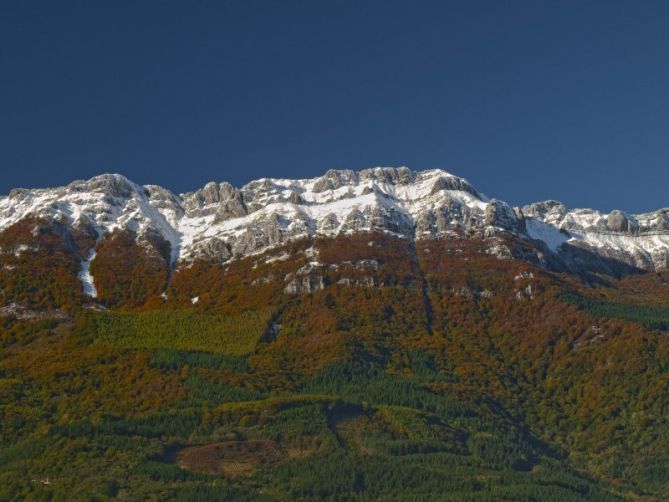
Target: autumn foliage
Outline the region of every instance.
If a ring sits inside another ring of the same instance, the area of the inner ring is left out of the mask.
[[[485,239],[458,236],[414,242],[380,233],[303,240],[268,252],[220,263],[202,259],[170,269],[167,243],[121,232],[98,241],[91,269],[99,295],[97,308],[88,308],[76,276],[84,250],[54,228],[27,222],[0,234],[2,299],[31,306],[41,314],[31,320],[3,317],[0,395],[4,400],[0,463],[7,472],[48,469],[45,459],[63,447],[74,467],[78,453],[98,468],[89,478],[114,482],[153,498],[197,497],[203,485],[215,496],[234,498],[260,485],[280,499],[386,497],[404,488],[392,480],[402,479],[408,494],[453,494],[453,500],[543,500],[555,494],[554,500],[621,500],[629,494],[659,496],[669,489],[669,346],[664,321],[669,305],[667,272],[586,281],[571,274],[552,272],[529,258],[532,244],[507,234]],[[5,490],[34,495],[36,487],[19,481]],[[70,488],[84,486],[64,470],[57,472]],[[114,465],[132,465],[132,475],[121,480]],[[29,253],[14,253],[18,246],[38,246]],[[205,451],[205,468],[192,456]],[[99,487],[86,485],[86,493],[101,494]]]

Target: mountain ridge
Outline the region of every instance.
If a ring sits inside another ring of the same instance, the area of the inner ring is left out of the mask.
[[[201,258],[223,261],[260,252],[299,238],[376,231],[413,239],[434,238],[455,233],[486,238],[500,232],[507,232],[538,242],[541,254],[555,254],[572,264],[571,254],[585,251],[630,267],[648,270],[669,268],[669,207],[648,213],[632,214],[618,210],[605,213],[590,209],[569,209],[559,201],[550,200],[513,208],[503,201],[485,196],[465,179],[439,169],[413,171],[405,167],[387,168],[376,167],[359,171],[331,169],[321,176],[307,179],[260,178],[237,188],[226,182],[209,182],[199,190],[178,194],[157,185],[140,185],[119,174],[103,174],[87,180],[76,180],[63,187],[36,189],[15,189],[0,199],[0,231],[30,216],[39,217],[95,232],[99,239],[116,230],[128,230],[142,235],[150,230],[158,234],[169,244],[171,267]]]

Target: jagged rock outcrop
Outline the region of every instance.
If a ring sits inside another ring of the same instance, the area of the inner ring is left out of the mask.
[[[607,226],[610,230],[614,232],[625,233],[629,233],[632,231],[632,227],[628,218],[623,212],[618,210],[614,210],[608,215],[607,220]]]
[[[505,202],[495,199],[491,199],[487,205],[485,211],[485,225],[497,227],[507,230],[514,231],[517,227],[517,219],[513,209]]]
[[[287,275],[284,279],[285,286],[283,292],[294,295],[310,293],[317,290],[322,289],[327,285],[323,274],[323,270],[321,266],[317,264],[307,264],[295,272]]]
[[[201,257],[222,262],[306,237],[331,236],[363,232],[382,232],[410,239],[421,239],[460,235],[488,239],[501,232],[511,234],[536,245],[540,263],[555,263],[559,258],[570,271],[592,266],[609,271],[617,262],[626,267],[649,269],[666,268],[669,260],[669,208],[636,216],[615,210],[607,214],[587,209],[569,210],[559,201],[545,201],[514,209],[501,200],[487,198],[465,180],[441,170],[415,171],[403,168],[369,168],[358,172],[348,170],[330,170],[320,177],[302,180],[263,178],[237,189],[228,183],[209,183],[199,190],[180,195],[155,185],[140,186],[119,175],[101,175],[86,181],[75,181],[64,187],[32,190],[16,189],[0,199],[0,231],[30,216],[52,221],[70,228],[81,254],[105,234],[118,230],[127,230],[140,236],[158,234],[169,244],[171,264],[186,263]]]

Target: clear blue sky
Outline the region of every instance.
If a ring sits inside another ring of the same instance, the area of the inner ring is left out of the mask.
[[[158,183],[179,192],[195,189],[211,179],[240,185],[256,177],[313,177],[330,168],[362,168],[379,165],[406,165],[415,169],[440,167],[465,177],[484,192],[517,204],[554,197],[572,206],[639,211],[669,206],[669,1],[539,1],[289,1],[50,1],[10,0],[2,3],[0,24],[0,194],[15,186],[53,186],[104,172],[120,172],[140,183]]]

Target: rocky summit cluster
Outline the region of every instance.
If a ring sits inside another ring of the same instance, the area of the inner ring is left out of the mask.
[[[651,270],[669,268],[669,208],[635,216],[617,210],[607,214],[589,209],[568,209],[558,201],[547,201],[514,208],[503,201],[486,197],[464,179],[441,170],[413,171],[405,167],[379,168],[358,171],[332,170],[317,178],[299,180],[263,178],[237,189],[228,183],[209,183],[199,190],[179,195],[157,185],[140,186],[119,174],[105,174],[86,181],[75,181],[64,187],[28,190],[16,189],[0,199],[0,231],[28,217],[44,219],[96,236],[98,242],[114,231],[128,230],[142,237],[162,238],[169,247],[171,264],[188,263],[199,257],[223,261],[255,253],[305,237],[346,235],[361,232],[382,232],[413,240],[458,235],[486,238],[501,232],[511,233],[532,241],[539,249],[539,259],[576,271],[625,267]]]

